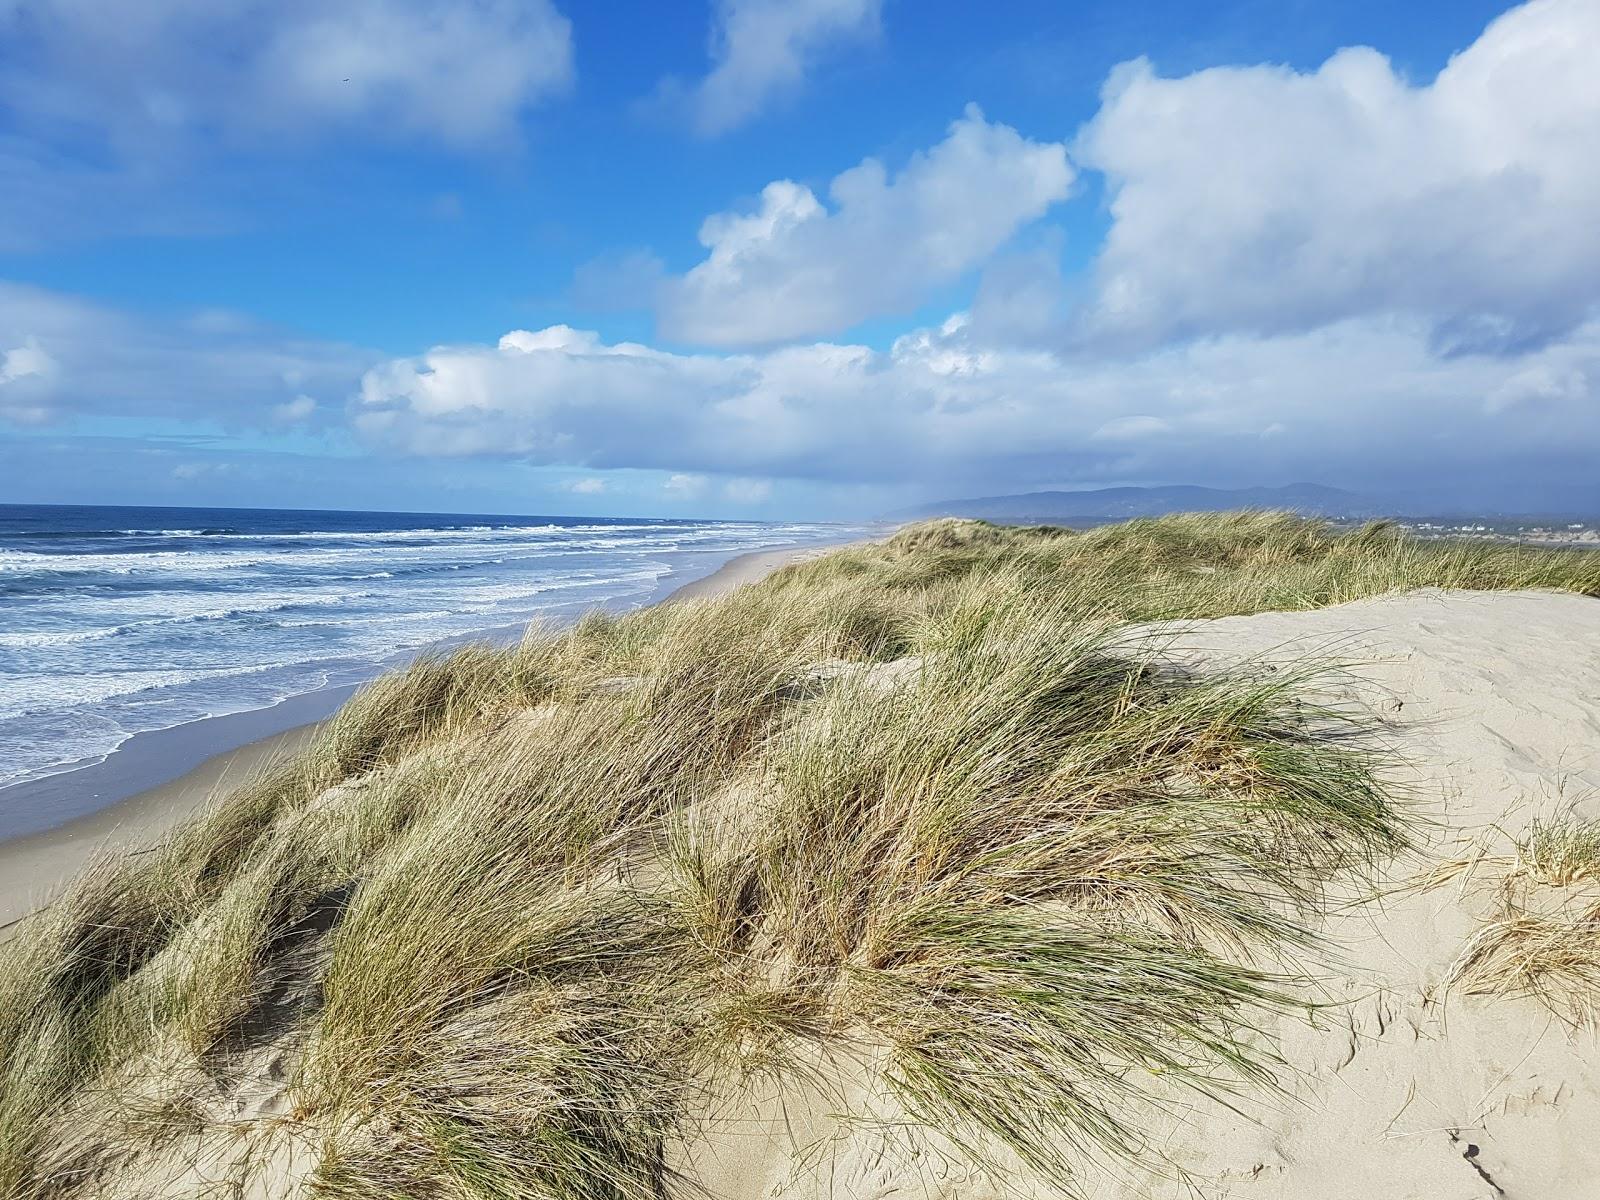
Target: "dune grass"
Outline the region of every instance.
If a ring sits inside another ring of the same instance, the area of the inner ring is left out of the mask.
[[[1600,823],[1566,812],[1553,818],[1535,819],[1514,844],[1514,852],[1499,881],[1494,915],[1466,946],[1452,973],[1454,982],[1479,995],[1532,997],[1577,1025],[1600,1021]]]
[[[244,1136],[295,1138],[315,1162],[305,1185],[319,1197],[646,1197],[694,1194],[671,1165],[712,1084],[797,1075],[816,1046],[868,1046],[879,1056],[884,1085],[906,1113],[998,1170],[1018,1161],[1068,1191],[1083,1159],[1148,1154],[1134,1113],[1156,1081],[1217,1093],[1271,1083],[1273,1048],[1255,1032],[1265,1013],[1297,1010],[1293,975],[1315,950],[1306,925],[1329,888],[1350,886],[1406,840],[1362,720],[1312,703],[1314,670],[1184,672],[1124,622],[1315,606],[1408,587],[1547,587],[1600,595],[1600,555],[1407,541],[1380,524],[1348,534],[1280,513],[1152,519],[1083,533],[939,521],[783,571],[720,601],[667,606],[424,660],[365,689],[296,758],[235,791],[152,853],[100,863],[0,950],[0,1196],[88,1195],[158,1154],[197,1157]],[[271,1112],[250,1109],[265,1061],[280,1063]]]
[[[1210,618],[1257,612],[1303,610],[1418,588],[1475,589],[1548,589],[1600,596],[1600,552],[1559,550],[1511,543],[1411,539],[1390,521],[1375,521],[1343,533],[1325,523],[1273,511],[1185,515],[1135,520],[1067,535],[1053,528],[1004,528],[977,521],[945,519],[908,528],[882,543],[856,547],[780,571],[774,583],[812,590],[825,583],[856,582],[896,595],[915,596],[958,579],[1002,566],[1025,584],[1053,592],[1070,588],[1084,616],[1133,621]]]

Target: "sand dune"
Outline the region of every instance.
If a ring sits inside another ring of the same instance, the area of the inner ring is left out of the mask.
[[[1600,1188],[1600,1045],[1593,1029],[1576,1029],[1535,999],[1473,996],[1447,986],[1453,964],[1488,914],[1495,869],[1489,861],[1438,889],[1404,888],[1435,865],[1483,849],[1492,854],[1536,817],[1566,806],[1600,819],[1600,603],[1586,597],[1542,593],[1418,592],[1307,612],[1262,614],[1168,627],[1178,651],[1195,659],[1296,658],[1311,650],[1350,665],[1340,691],[1385,713],[1416,809],[1427,819],[1416,855],[1390,866],[1391,894],[1328,916],[1323,932],[1340,948],[1345,968],[1322,985],[1328,1006],[1309,1026],[1287,1018],[1271,1027],[1288,1065],[1286,1097],[1241,1097],[1241,1114],[1184,1095],[1179,1116],[1155,1114],[1159,1142],[1187,1180],[1158,1169],[1140,1178],[1090,1172],[1084,1192],[1100,1200],[1188,1196],[1323,1200],[1492,1200],[1498,1197],[1591,1200]],[[810,1095],[769,1095],[734,1107],[715,1136],[690,1151],[687,1166],[727,1200],[782,1196],[805,1200],[885,1200],[889,1196],[973,1200],[1029,1193],[986,1182],[946,1146],[909,1147],[901,1133],[838,1119],[839,1111],[873,1109],[891,1124],[895,1118],[859,1063],[833,1062]]]

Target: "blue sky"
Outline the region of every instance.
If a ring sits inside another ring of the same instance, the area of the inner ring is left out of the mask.
[[[849,0],[578,5],[568,0],[147,1],[136,12],[101,0],[0,0],[0,500],[849,517],[943,495],[1132,483],[1275,484],[1303,479],[1362,488],[1434,487],[1498,503],[1593,483],[1600,446],[1600,82],[1600,8],[1590,0],[1394,4],[1263,0],[986,5]]]

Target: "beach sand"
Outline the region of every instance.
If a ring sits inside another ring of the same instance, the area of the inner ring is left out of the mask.
[[[46,902],[59,883],[77,873],[99,850],[110,845],[139,846],[152,844],[173,826],[217,794],[243,780],[274,759],[290,755],[311,736],[317,726],[312,724],[281,732],[211,758],[171,782],[138,792],[126,799],[52,829],[0,842],[0,940],[8,928]]]
[[[7,802],[47,805],[67,815],[53,826],[0,841],[0,941],[14,924],[49,901],[51,894],[104,848],[149,846],[211,798],[276,758],[290,755],[312,735],[320,720],[302,720],[282,729],[304,702],[320,719],[355,690],[341,687],[336,695],[297,699],[271,709],[206,721],[153,735],[142,735],[100,764],[8,790]],[[730,559],[708,575],[681,585],[658,603],[712,598],[759,579],[788,563],[815,557],[837,546],[809,544],[746,553]],[[273,733],[238,744],[234,725],[243,729],[273,721],[280,727]],[[234,747],[205,758],[205,739],[229,742]],[[200,763],[170,779],[172,763]],[[142,785],[150,777],[164,780],[151,786]]]
[[[683,584],[659,602],[672,603],[721,596],[744,584],[757,581],[781,567],[791,563],[808,561],[841,548],[841,544],[816,544],[751,552],[731,558],[708,576]]]

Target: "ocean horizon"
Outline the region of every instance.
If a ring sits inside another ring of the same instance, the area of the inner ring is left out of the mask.
[[[732,556],[776,546],[843,539],[850,530],[829,524],[526,515],[124,506],[0,505],[0,811],[7,789],[103,761],[132,737],[222,716],[271,707],[300,695],[360,683],[432,645],[542,621],[563,621],[591,608],[621,609],[648,601],[667,583],[709,572]]]

